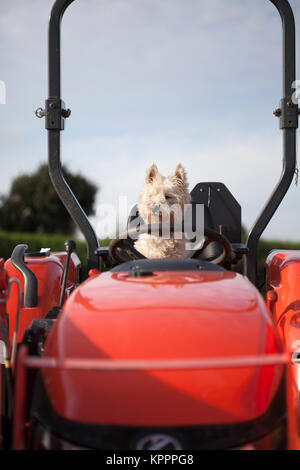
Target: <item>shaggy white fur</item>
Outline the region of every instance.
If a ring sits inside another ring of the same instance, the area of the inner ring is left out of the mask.
[[[181,164],[178,164],[173,174],[167,177],[162,177],[154,163],[147,169],[145,183],[140,195],[138,203],[139,214],[146,224],[170,224],[170,222],[181,223],[183,219],[184,209],[184,204],[189,204],[191,199],[188,190],[188,184],[185,171]],[[182,239],[178,239],[172,235],[167,239],[159,236],[144,234],[135,242],[135,248],[141,253],[148,258],[182,258],[188,253],[185,248],[187,241],[182,233]]]

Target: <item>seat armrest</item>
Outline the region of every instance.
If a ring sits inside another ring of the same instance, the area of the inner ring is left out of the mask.
[[[245,245],[241,243],[232,243],[232,248],[233,252],[237,255],[244,255],[248,254],[249,250],[246,245]]]
[[[243,256],[248,254],[249,250],[244,244],[240,243],[232,243],[231,245],[232,247],[231,264],[237,264],[243,257]]]
[[[95,254],[100,258],[101,258],[105,267],[105,268],[109,268],[109,269],[113,267],[114,263],[109,253],[109,247],[105,246],[106,247],[99,247],[95,250]]]

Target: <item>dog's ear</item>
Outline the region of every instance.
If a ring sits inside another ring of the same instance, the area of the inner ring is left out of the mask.
[[[158,170],[156,165],[154,163],[147,169],[146,174],[146,183],[152,183],[154,179],[155,179],[158,174]]]
[[[172,176],[172,178],[176,180],[176,182],[180,184],[187,185],[187,182],[186,173],[182,165],[180,164],[178,164]]]

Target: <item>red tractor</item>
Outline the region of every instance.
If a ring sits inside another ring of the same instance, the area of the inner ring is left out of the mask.
[[[5,265],[9,277],[20,282],[22,297],[19,309],[17,285],[12,287],[7,303],[11,348],[6,336],[7,361],[13,360],[12,373],[1,376],[6,389],[10,390],[13,378],[14,393],[12,447],[18,449],[182,450],[209,449],[300,449],[299,406],[299,376],[300,306],[299,301],[300,251],[272,251],[266,262],[266,302],[259,291],[257,273],[257,248],[259,239],[290,186],[296,169],[296,130],[298,126],[298,105],[293,96],[295,76],[295,22],[288,0],[270,0],[280,13],[283,24],[283,97],[280,108],[275,113],[280,119],[284,145],[282,177],[252,229],[244,246],[241,235],[241,208],[223,183],[198,183],[191,193],[193,207],[204,204],[205,222],[205,243],[184,259],[146,259],[135,249],[131,235],[136,213],[129,217],[127,235],[112,241],[109,248],[101,247],[87,218],[61,173],[60,152],[60,135],[70,111],[66,109],[60,95],[60,27],[63,14],[73,0],[56,0],[51,13],[49,32],[49,97],[44,110],[40,108],[36,114],[45,117],[49,143],[49,172],[56,191],[86,239],[89,278],[81,283],[81,266],[72,241],[66,242],[66,252],[54,253],[46,249],[33,253],[26,253],[26,245],[18,245]],[[232,268],[241,258],[245,258],[245,276],[233,271]],[[148,233],[151,227],[142,224],[138,233]],[[100,260],[109,270],[100,272]],[[2,314],[1,319],[4,327],[8,315]],[[13,365],[17,351],[17,368]],[[10,445],[10,434],[5,441]]]

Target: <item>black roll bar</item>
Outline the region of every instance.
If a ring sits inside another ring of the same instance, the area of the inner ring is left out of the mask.
[[[11,257],[11,261],[14,267],[22,274],[24,281],[24,301],[23,303],[25,308],[32,308],[37,306],[38,302],[38,282],[36,277],[34,273],[27,266],[24,261],[24,256],[26,251],[28,247],[26,244],[20,244],[15,247],[12,253]]]
[[[293,179],[296,167],[296,130],[298,126],[298,104],[292,98],[295,78],[295,25],[294,16],[288,0],[269,0],[277,9],[281,16],[283,28],[283,97],[280,108],[273,113],[280,118],[280,127],[283,131],[283,168],[281,177],[273,192],[249,233],[247,240],[247,246],[249,250],[245,265],[245,273],[252,282],[257,285],[258,281],[257,274],[257,251],[259,239],[284,197]],[[48,151],[49,171],[54,187],[71,216],[81,230],[87,242],[88,258],[88,268],[98,267],[98,259],[95,251],[98,247],[98,241],[93,229],[79,203],[64,179],[61,171],[60,152],[60,133],[64,128],[64,119],[70,115],[70,110],[66,110],[61,99],[60,48],[60,28],[61,20],[66,9],[75,0],[56,0],[51,12],[49,26],[49,98],[46,102],[45,112],[49,146]]]
[[[65,109],[64,103],[61,99],[61,74],[60,65],[61,61],[60,34],[60,27],[62,18],[66,8],[75,0],[57,0],[53,6],[50,17],[49,26],[49,97],[46,101],[45,116],[46,114],[46,128],[48,131],[48,164],[50,177],[57,193],[74,221],[80,229],[85,238],[87,245],[87,259],[88,269],[98,268],[99,262],[96,251],[99,246],[97,237],[86,215],[66,181],[62,173],[60,154],[60,133],[64,128],[64,121],[70,114],[70,110]]]
[[[283,131],[283,167],[280,179],[263,209],[249,233],[247,240],[247,246],[249,250],[245,265],[245,273],[254,284],[258,285],[258,271],[257,267],[258,263],[257,257],[258,243],[261,236],[287,192],[293,179],[296,168],[296,130],[298,127],[298,104],[291,99],[294,91],[294,82],[296,78],[295,35],[295,22],[293,12],[288,0],[270,0],[278,10],[282,19],[283,33],[283,98],[281,101],[281,108],[273,113],[280,118],[280,127]]]

